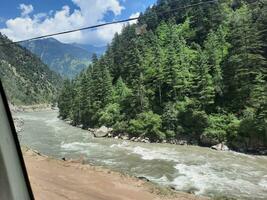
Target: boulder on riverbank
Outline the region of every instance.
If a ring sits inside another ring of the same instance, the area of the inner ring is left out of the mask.
[[[215,150],[222,151],[229,151],[228,145],[227,147],[225,144],[221,143],[218,144],[213,146],[210,148]]]
[[[113,130],[112,128],[108,128],[105,126],[103,126],[97,129],[92,129],[90,130],[94,136],[95,137],[99,138],[102,137],[107,137]]]

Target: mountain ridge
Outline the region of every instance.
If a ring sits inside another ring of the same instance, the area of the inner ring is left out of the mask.
[[[61,76],[69,78],[73,78],[85,68],[89,66],[93,53],[81,47],[70,44],[63,43],[53,38],[47,38],[45,39],[37,40],[26,42],[19,43],[20,45],[26,48],[39,57],[44,63],[48,65],[50,69],[60,74]]]
[[[62,82],[62,78],[56,73],[50,70],[47,65],[41,62],[39,58],[26,49],[16,44],[10,44],[11,41],[5,36],[0,33],[0,43],[4,45],[0,45],[0,78],[7,94],[8,99],[12,104],[19,105],[29,105],[36,104],[49,103],[54,100],[58,90],[61,86]]]
[[[88,51],[94,53],[99,56],[103,55],[107,48],[107,46],[96,46],[88,44],[70,43],[73,45],[79,47]]]

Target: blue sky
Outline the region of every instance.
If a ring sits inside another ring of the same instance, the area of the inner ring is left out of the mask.
[[[136,16],[157,1],[155,0],[1,0],[0,15],[0,32],[6,35],[14,41],[56,32],[88,26],[109,21],[123,19]],[[123,24],[118,24],[111,26],[89,31],[78,32],[57,37],[57,39],[63,42],[68,43],[76,42],[86,44],[92,44],[98,46],[104,45],[110,42],[115,32],[120,32],[122,28]]]

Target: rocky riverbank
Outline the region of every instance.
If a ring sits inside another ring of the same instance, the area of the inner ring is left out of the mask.
[[[167,143],[177,145],[189,145],[200,146],[209,147],[214,150],[221,151],[234,151],[247,154],[258,155],[267,155],[267,148],[263,148],[245,149],[243,147],[232,149],[229,147],[223,142],[222,142],[211,140],[207,138],[201,138],[200,144],[198,141],[188,138],[181,138],[179,139],[174,139],[152,142],[154,143]],[[152,143],[148,137],[132,137],[128,134],[127,133],[121,134],[114,132],[112,128],[108,128],[108,127],[103,126],[99,128],[89,128],[87,129],[94,137],[99,138],[112,138],[117,139],[126,140],[134,142],[151,143]],[[71,120],[63,120],[66,122],[71,125],[73,125]],[[83,129],[84,129],[83,125],[77,125],[76,127]]]
[[[121,134],[115,133],[112,128],[107,128],[109,127],[101,126],[103,127],[92,129],[94,128],[89,128],[87,129],[94,137],[99,138],[111,138],[124,140],[128,140],[133,142],[152,143],[148,137],[141,137],[143,136],[137,137],[132,137],[128,134],[127,133]],[[156,143],[167,143],[177,145],[198,145],[197,141],[185,139],[172,139],[170,140],[156,141]],[[211,145],[210,144],[210,148],[214,150],[223,151],[228,151],[230,150],[228,146],[223,143],[217,143],[219,144]],[[65,120],[67,123],[71,125],[72,123],[73,122],[69,120]],[[83,129],[83,126],[81,125],[75,126]]]
[[[210,198],[200,197],[190,194],[181,192],[176,192],[169,188],[163,188],[153,184],[146,180],[142,180],[139,178],[132,177],[100,167],[82,164],[80,161],[70,160],[57,160],[41,154],[28,148],[24,147],[22,149],[27,169],[33,190],[36,199],[42,200],[51,199],[63,200],[72,199],[86,200],[90,197],[91,200],[96,200],[100,199],[107,200],[168,200],[206,200]]]
[[[25,112],[33,112],[44,111],[57,110],[57,108],[52,106],[52,104],[46,104],[28,105],[19,105],[21,106],[14,105],[10,103],[9,102],[9,107],[13,117],[13,121],[17,132],[18,134],[22,132],[23,131],[23,127],[24,123],[23,119],[13,116],[16,114],[14,113]]]
[[[51,104],[43,104],[27,105],[17,105],[9,104],[9,107],[12,113],[23,112],[27,112],[44,111],[57,110],[57,107],[53,107],[53,105]]]
[[[13,121],[17,132],[18,133],[22,132],[23,130],[24,121],[20,118],[16,117],[13,117]]]

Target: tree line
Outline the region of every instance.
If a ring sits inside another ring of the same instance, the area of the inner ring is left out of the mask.
[[[242,148],[247,149],[267,146],[267,124],[266,43],[266,1],[252,1],[222,0],[215,3],[172,12],[165,12],[176,8],[199,2],[195,0],[159,0],[156,5],[146,10],[141,16],[137,24],[125,26],[121,34],[115,34],[114,38],[104,55],[99,58],[93,55],[92,64],[73,80],[66,80],[58,101],[61,117],[72,119],[74,124],[83,124],[84,128],[104,126],[113,127],[115,133],[128,134],[132,137],[148,137],[152,142],[184,138],[192,143],[207,145],[225,142],[233,148]],[[141,33],[136,29],[145,24],[146,30]]]

